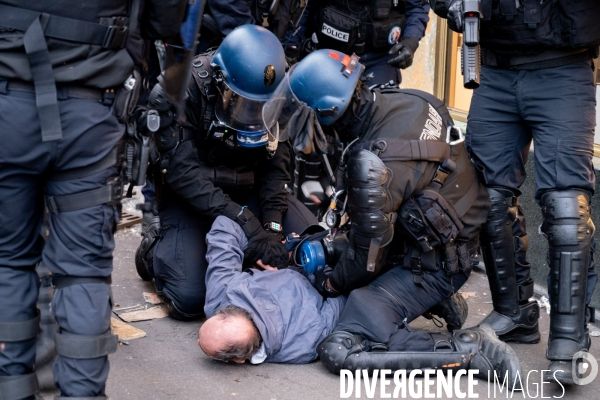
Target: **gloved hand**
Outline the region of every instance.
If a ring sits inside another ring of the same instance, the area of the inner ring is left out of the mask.
[[[331,289],[328,285],[328,280],[333,271],[331,268],[324,268],[326,269],[318,270],[315,274],[315,282],[314,286],[317,290],[324,298],[337,297],[340,293],[336,291]]]
[[[148,99],[148,103],[150,110],[144,113],[138,121],[138,126],[142,126],[147,130],[148,118],[148,113],[154,110],[158,113],[160,120],[159,128],[154,134],[155,141],[157,149],[162,153],[167,152],[175,147],[179,141],[178,131],[176,125],[176,121],[177,107],[174,103],[169,95],[165,91],[160,82],[155,85],[150,94]]]
[[[463,4],[461,0],[453,0],[448,7],[447,18],[448,23],[448,27],[455,32],[462,33],[464,29],[464,19]]]
[[[414,55],[419,45],[419,40],[412,37],[408,37],[397,43],[389,50],[389,54],[396,54],[398,55],[388,61],[388,65],[389,64],[397,68],[405,69],[411,66],[413,62]]]
[[[248,239],[248,245],[244,252],[244,258],[253,263],[259,260],[264,264],[280,269],[287,268],[289,261],[288,251],[283,243],[280,241],[278,236],[270,235],[262,226],[259,220],[246,207],[237,219],[245,234]]]

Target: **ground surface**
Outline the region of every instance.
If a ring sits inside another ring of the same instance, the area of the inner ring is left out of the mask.
[[[320,362],[304,365],[263,364],[258,366],[248,365],[231,365],[212,360],[203,354],[196,344],[198,329],[202,321],[184,322],[164,318],[147,321],[131,323],[147,333],[147,337],[130,341],[110,357],[111,369],[106,391],[112,400],[190,399],[280,399],[299,400],[340,398],[340,378],[327,372]],[[114,301],[121,307],[144,304],[142,293],[154,291],[152,285],[141,280],[136,274],[133,259],[140,240],[139,225],[118,232],[116,238],[115,267],[113,275],[113,287]],[[491,300],[485,275],[475,272],[461,291],[474,294],[467,299],[470,309],[466,326],[474,325],[492,310]],[[540,323],[542,341],[536,345],[513,345],[520,358],[524,373],[534,370],[542,370],[549,364],[545,357],[549,318],[543,308]],[[589,385],[569,388],[564,395],[559,386],[545,385],[543,394],[545,398],[554,396],[566,399],[600,399],[600,376]],[[530,374],[529,395],[515,391],[512,398],[542,398],[539,388],[539,372]],[[411,325],[433,331],[440,331],[432,322],[421,318]],[[480,398],[488,398],[488,384],[481,379],[475,389]],[[594,336],[591,353],[600,361],[600,338]],[[497,392],[495,397],[491,387],[489,398],[510,398]],[[53,392],[44,392],[45,399],[52,399]],[[374,398],[381,398],[378,387]],[[466,379],[462,383],[462,389],[466,390]],[[363,387],[361,398],[367,398]],[[590,331],[600,331],[592,326]]]

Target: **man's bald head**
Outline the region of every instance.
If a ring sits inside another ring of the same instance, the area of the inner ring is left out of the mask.
[[[204,324],[200,327],[199,334],[198,344],[201,348],[208,356],[224,361],[232,361],[238,363],[243,363],[258,351],[261,340],[260,334],[257,329],[252,320],[249,312],[241,308],[233,306],[228,306],[218,311],[213,317],[206,320]]]

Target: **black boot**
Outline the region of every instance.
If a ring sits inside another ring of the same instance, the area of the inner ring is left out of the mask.
[[[533,296],[533,282],[529,277],[523,285],[518,285],[515,264],[516,257],[526,267],[525,253],[527,246],[527,237],[524,232],[519,236],[515,236],[513,232],[513,223],[523,224],[517,231],[524,230],[524,217],[519,215],[518,199],[510,190],[503,188],[488,188],[492,205],[488,219],[482,230],[481,236],[482,248],[494,309],[481,323],[490,325],[494,330],[501,340],[519,343],[538,343],[540,339],[538,322],[539,314],[539,307],[537,302],[529,302],[528,299]],[[522,275],[528,275],[529,271],[523,268]]]
[[[550,267],[549,290],[551,308],[550,315],[550,331],[546,356],[551,362],[545,377],[549,381],[553,381],[554,377],[563,384],[574,384],[576,378],[581,376],[573,367],[572,358],[577,352],[589,350],[590,340],[587,323],[592,314],[588,310],[587,292],[592,293],[594,287],[588,288],[588,271],[591,261],[590,248],[595,229],[590,216],[589,197],[585,192],[576,190],[549,191],[542,196],[542,209],[544,220],[542,231],[548,240],[548,263]],[[590,285],[595,286],[594,279]]]
[[[153,253],[152,250],[161,229],[160,218],[158,215],[154,215],[146,221],[143,221],[143,227],[142,231],[145,231],[141,242],[135,254],[135,263],[138,274],[143,281],[150,281],[152,278],[152,257]]]
[[[371,372],[376,369],[404,370],[423,369],[457,370],[466,369],[475,369],[479,370],[477,377],[487,380],[489,371],[490,376],[494,376],[494,372],[499,376],[504,377],[507,372],[511,388],[515,381],[517,375],[522,376],[519,361],[513,349],[507,344],[499,340],[492,328],[487,325],[483,325],[472,329],[458,330],[451,334],[431,334],[435,344],[431,352],[406,352],[378,351],[383,345],[374,346],[357,335],[342,331],[336,331],[325,338],[316,349],[321,360],[329,371],[336,374],[342,369],[348,369],[352,371],[365,369]]]
[[[423,316],[428,319],[432,319],[436,316],[444,319],[446,323],[446,328],[451,332],[462,327],[468,315],[468,306],[461,294],[456,293],[449,298],[445,299],[441,302],[427,311]]]

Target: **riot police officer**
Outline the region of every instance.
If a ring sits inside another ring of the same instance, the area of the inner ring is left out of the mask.
[[[244,25],[233,30],[214,53],[201,54],[194,59],[185,109],[186,121],[181,127],[176,122],[175,111],[159,85],[155,86],[148,103],[160,112],[160,128],[155,134],[156,145],[160,153],[155,179],[157,183],[161,229],[145,236],[139,250],[138,269],[142,278],[153,280],[159,292],[166,300],[172,317],[182,319],[196,318],[202,315],[206,290],[205,277],[207,267],[205,238],[216,216],[223,215],[240,223],[249,240],[244,257],[248,262],[279,267],[287,266],[288,254],[281,241],[284,233],[303,230],[305,225],[314,222],[314,216],[287,194],[286,185],[289,181],[291,151],[289,142],[277,133],[277,126],[271,127],[271,135],[262,121],[262,107],[285,74],[286,64],[284,52],[276,36],[265,28],[254,25]]]
[[[397,86],[401,83],[401,74],[399,70],[411,67],[414,55],[424,34],[428,21],[429,4],[423,0],[329,0],[321,5],[317,30],[318,48],[331,48],[348,54],[355,53],[361,57],[361,63],[366,66],[365,75],[368,85],[384,84],[393,80]]]
[[[284,45],[284,49],[287,56],[289,49],[290,57],[298,58],[300,44],[304,39],[303,35],[304,27],[300,22],[307,9],[309,0],[253,0],[231,1],[208,0],[200,42],[199,52],[204,52],[210,47],[218,46],[226,35],[238,26],[249,24],[256,24],[271,30]]]
[[[363,68],[356,57],[329,50],[317,50],[292,68],[271,102],[280,97],[280,119],[293,140],[295,151],[318,152],[325,147],[320,126],[332,126],[348,145],[342,158],[336,193],[346,192],[345,199],[333,197],[331,212],[335,212],[341,203],[351,223],[343,238],[337,261],[327,260],[333,267],[333,273],[317,276],[316,288],[326,295],[351,292],[347,305],[333,333],[318,346],[319,355],[330,371],[338,373],[341,368],[358,369],[377,369],[448,368],[448,364],[458,367],[509,372],[512,380],[520,366],[514,352],[499,340],[489,326],[479,329],[456,331],[452,334],[435,334],[409,329],[410,322],[457,291],[471,273],[471,258],[475,257],[479,247],[478,236],[489,210],[489,199],[467,154],[462,133],[455,127],[444,104],[433,96],[417,90],[369,89],[358,80]],[[332,248],[345,227],[332,225],[336,232]],[[375,349],[412,353],[369,353]],[[279,107],[269,104],[265,107],[275,115]]]
[[[524,343],[537,343],[540,339],[538,324],[539,308],[536,302],[530,302],[534,283],[530,274],[531,265],[526,258],[528,239],[523,212],[519,204],[520,188],[526,178],[525,167],[531,143],[535,140],[536,201],[542,208],[544,222],[541,229],[548,241],[548,262],[550,269],[548,284],[551,303],[550,330],[547,353],[550,380],[554,374],[564,384],[574,383],[573,355],[579,351],[588,351],[590,344],[587,324],[593,312],[588,306],[597,280],[592,257],[594,226],[590,217],[590,204],[595,186],[595,175],[592,160],[596,99],[592,59],[597,56],[600,42],[600,3],[594,0],[546,2],[525,2],[481,0],[482,16],[480,38],[482,54],[481,86],[474,92],[468,117],[467,144],[482,175],[492,202],[492,210],[483,231],[484,257],[495,309],[483,322],[489,323],[503,340]],[[432,1],[435,12],[448,19],[449,26],[456,31],[462,31],[463,18],[460,1]]]
[[[167,38],[177,34],[185,8],[185,1],[146,1],[143,10],[140,1],[108,1],[91,8],[88,4],[59,1],[28,2],[1,0],[0,5],[0,108],[0,139],[3,143],[0,158],[0,200],[3,210],[0,214],[0,335],[2,354],[0,358],[0,397],[4,399],[31,398],[37,390],[34,372],[35,340],[39,326],[39,313],[36,308],[39,283],[34,266],[42,260],[51,271],[55,292],[52,308],[59,330],[56,334],[57,359],[54,365],[54,378],[60,393],[57,399],[76,398],[105,399],[105,384],[109,370],[108,355],[117,349],[117,337],[110,331],[112,253],[114,249],[114,234],[123,184],[122,177],[124,123],[139,86],[138,76],[133,67],[140,62],[142,35],[149,38]],[[45,244],[39,233],[44,213],[44,198],[49,211],[49,236]]]

